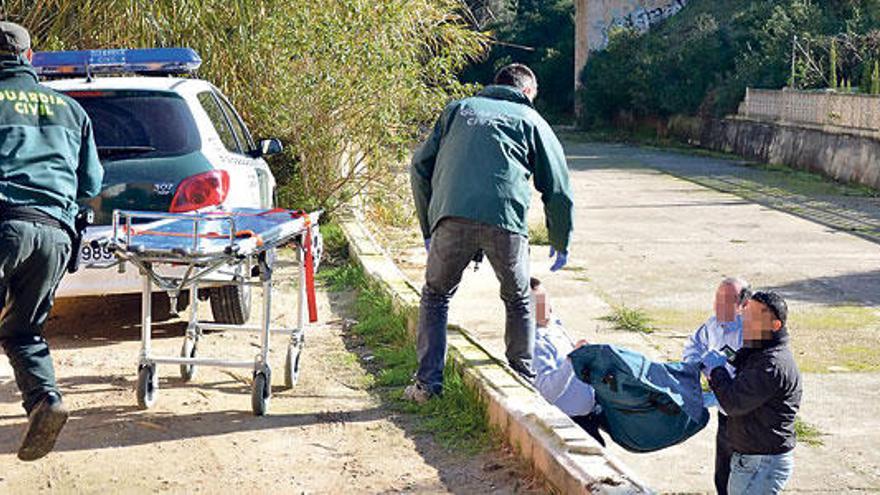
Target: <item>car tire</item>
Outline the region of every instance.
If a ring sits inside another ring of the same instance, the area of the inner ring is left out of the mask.
[[[229,285],[210,289],[210,299],[213,318],[216,323],[227,324],[242,325],[250,319],[252,290],[250,286]]]
[[[170,300],[167,292],[154,292],[152,296],[152,319],[158,322],[170,320],[183,314],[189,306],[189,291],[182,291],[178,297],[176,310],[172,311]]]

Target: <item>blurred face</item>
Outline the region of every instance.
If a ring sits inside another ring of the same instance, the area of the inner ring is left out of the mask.
[[[536,325],[540,327],[545,327],[549,324],[551,316],[551,309],[547,294],[543,287],[540,285],[531,291],[535,301],[535,315]]]
[[[743,314],[743,337],[744,341],[753,341],[751,342],[771,340],[774,332],[780,331],[782,325],[781,321],[777,320],[773,312],[764,304],[754,300],[750,300],[745,307]]]
[[[721,323],[732,322],[741,309],[737,303],[738,292],[736,287],[730,284],[723,284],[718,287],[716,292],[714,305],[716,320]]]

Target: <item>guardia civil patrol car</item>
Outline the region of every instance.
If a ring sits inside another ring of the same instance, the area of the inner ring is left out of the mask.
[[[81,270],[63,279],[56,297],[70,297],[141,292],[141,279],[135,269],[106,268],[115,262],[114,254],[105,249],[93,247],[88,241],[108,235],[114,209],[179,212],[236,207],[272,208],[274,203],[275,180],[263,157],[282,151],[278,139],[254,140],[246,125],[225,96],[213,84],[193,76],[202,62],[195,51],[183,48],[104,50],[34,53],[33,65],[46,84],[78,101],[91,118],[99,156],[105,170],[103,189],[99,196],[87,202],[96,212],[95,224],[87,230],[80,253]],[[249,317],[251,293],[248,287],[218,283],[203,294],[210,297],[215,321],[242,324]]]

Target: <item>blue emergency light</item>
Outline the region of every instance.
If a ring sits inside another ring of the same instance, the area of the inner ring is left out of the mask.
[[[151,49],[124,49],[40,52],[34,53],[32,63],[38,75],[52,78],[89,76],[103,74],[157,74],[162,75],[191,74],[201,66],[201,57],[191,48],[153,48]]]

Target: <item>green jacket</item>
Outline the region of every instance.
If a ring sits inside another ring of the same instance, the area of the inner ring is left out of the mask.
[[[29,206],[40,210],[72,228],[78,208],[76,200],[95,196],[100,192],[104,171],[99,161],[90,120],[82,108],[72,99],[40,84],[33,67],[22,58],[7,58],[0,59],[0,202],[12,206]]]
[[[568,251],[573,225],[573,200],[569,184],[568,169],[562,147],[549,125],[533,108],[528,98],[521,92],[511,86],[488,86],[476,96],[452,102],[445,108],[432,133],[413,158],[410,171],[413,194],[423,236],[428,239],[440,220],[446,217],[460,217],[499,227],[528,236],[527,216],[531,195],[529,179],[533,178],[544,204],[546,224],[551,245],[559,250]]]

